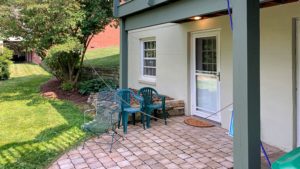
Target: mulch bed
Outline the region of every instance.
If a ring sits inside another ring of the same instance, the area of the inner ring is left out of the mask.
[[[89,96],[84,96],[80,94],[79,93],[77,90],[71,91],[65,91],[60,88],[61,82],[55,78],[53,78],[41,86],[41,94],[45,97],[58,99],[71,101],[72,102],[76,104],[86,104]]]
[[[70,101],[78,105],[87,104],[87,101],[89,97],[88,95],[81,95],[78,91],[78,90],[69,91],[65,91],[60,88],[61,84],[61,82],[55,78],[53,78],[41,86],[41,92],[42,96],[49,98],[57,99],[66,100]],[[130,104],[138,104],[135,99],[131,99],[132,103]],[[172,100],[174,99],[167,96],[166,95],[166,100]],[[159,100],[159,98],[154,98],[154,102],[158,102]],[[132,89],[136,94],[137,92],[137,90],[133,89]]]

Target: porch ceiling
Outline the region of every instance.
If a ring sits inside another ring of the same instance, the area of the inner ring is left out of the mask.
[[[261,8],[274,7],[272,6],[280,5],[293,2],[297,2],[299,0],[269,0],[271,1],[267,1],[261,2],[260,7]],[[228,11],[227,9],[222,11],[207,14],[203,15],[201,15],[202,20],[203,19],[205,19],[221,16],[228,15]],[[185,19],[177,21],[174,22],[176,23],[183,23],[187,22],[196,21],[192,18],[185,18]]]
[[[143,1],[139,0],[130,0],[132,1],[124,2],[126,3],[120,5],[118,8],[117,16],[120,17],[122,17],[135,13],[148,9],[148,10],[152,8],[157,7],[160,5],[164,5],[176,1],[174,0],[147,0]]]
[[[226,0],[191,0],[187,1],[181,0],[152,0],[146,1],[134,0],[122,5],[115,7],[115,16],[122,18],[126,18],[125,25],[125,30],[132,30],[152,26],[161,24],[165,23],[176,22],[176,23],[190,21],[191,17],[200,15],[205,18],[209,17],[213,17],[227,14],[227,4]],[[261,4],[261,7],[268,7],[285,3],[294,2],[298,0],[260,0]]]
[[[148,10],[143,11],[133,15],[126,16],[125,29],[130,30],[151,26],[166,23],[179,21],[197,15],[202,15],[222,11],[227,9],[226,1],[217,0],[211,1],[213,0],[191,0],[187,1],[179,0],[167,5],[161,6]]]

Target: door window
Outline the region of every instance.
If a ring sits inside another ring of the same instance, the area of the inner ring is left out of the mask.
[[[216,37],[206,37],[204,38],[197,38],[196,41],[196,70],[202,72],[210,73],[213,74],[217,72],[217,56],[216,49],[217,51],[216,42]]]

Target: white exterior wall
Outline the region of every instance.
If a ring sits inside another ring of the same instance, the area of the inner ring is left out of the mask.
[[[167,24],[131,31],[129,33],[129,87],[138,89],[147,86],[154,87],[161,93],[175,98],[184,100],[186,104],[186,114],[190,115],[190,53],[190,33],[196,31],[215,29],[221,29],[220,33],[221,77],[221,108],[232,103],[232,34],[230,28],[228,15],[214,18],[180,24]],[[261,9],[261,124],[262,140],[267,143],[278,147],[287,151],[292,149],[295,143],[295,130],[293,100],[293,79],[292,46],[292,18],[296,17],[300,17],[300,3],[296,2],[294,3]],[[149,83],[145,83],[141,81],[141,39],[155,36],[157,45],[157,76],[155,84]],[[230,111],[227,109],[222,112],[221,117],[222,128],[229,128]]]
[[[300,5],[299,1],[294,3],[268,8],[262,10],[261,25],[261,124],[262,140],[272,145],[278,146],[284,150],[291,150],[296,142],[296,136],[295,134],[296,126],[294,118],[294,111],[293,85],[294,81],[293,76],[293,51],[293,47],[292,18],[300,17]]]
[[[129,83],[129,87],[137,89],[147,86],[154,87],[161,93],[175,98],[184,100],[187,104],[188,98],[188,77],[187,66],[188,62],[187,57],[187,33],[181,33],[185,31],[178,25],[176,24],[165,24],[167,25],[157,26],[153,28],[138,30],[129,32],[129,66],[128,70],[129,74],[128,79]],[[141,75],[141,52],[142,52],[140,39],[155,37],[156,42],[157,62],[157,72],[156,83],[155,85],[142,82]]]

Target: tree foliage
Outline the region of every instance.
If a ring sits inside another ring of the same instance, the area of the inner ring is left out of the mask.
[[[0,61],[10,62],[10,59],[12,59],[13,53],[13,51],[5,47],[1,47],[0,45]]]
[[[114,20],[113,15],[113,0],[0,0],[0,28],[1,36],[6,38],[11,37],[22,37],[24,45],[29,49],[34,49],[41,57],[45,58],[50,48],[56,45],[69,43],[69,39],[75,39],[83,46],[79,56],[79,66],[77,71],[72,80],[73,84],[77,82],[82,65],[85,53],[92,37],[96,34],[104,30],[106,26]]]

